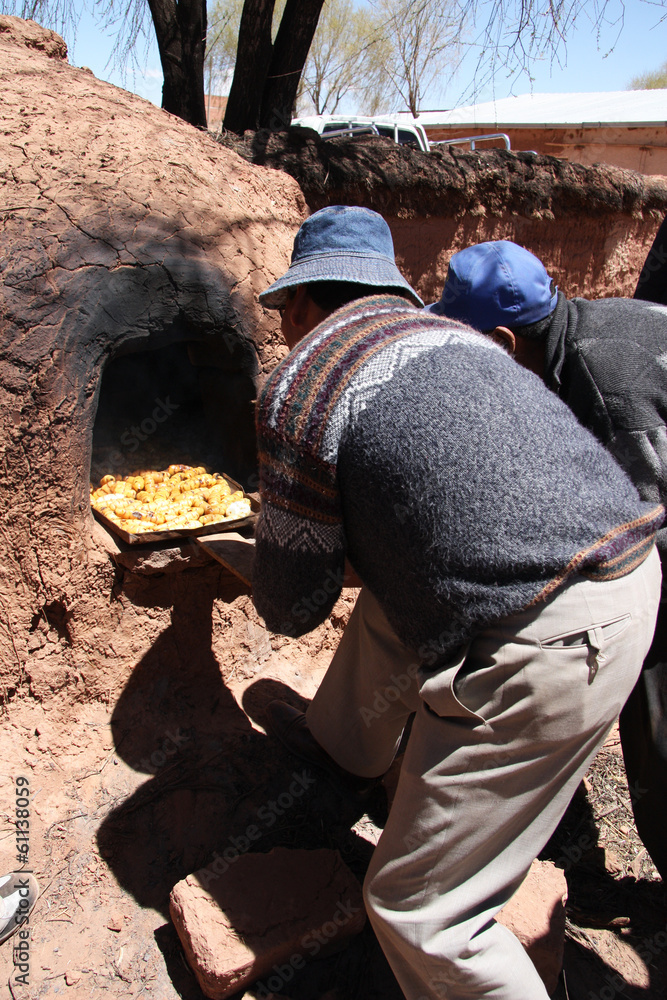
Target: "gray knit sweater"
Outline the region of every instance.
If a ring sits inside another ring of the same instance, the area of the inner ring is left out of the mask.
[[[311,630],[327,617],[341,589],[345,555],[378,600],[399,637],[427,663],[443,662],[480,627],[550,596],[575,572],[602,579],[627,573],[647,556],[664,513],[661,506],[644,503],[611,456],[538,378],[518,365],[492,342],[461,325],[420,311],[394,295],[362,299],[337,311],[296,346],[271,374],[257,406],[262,509],[257,528],[253,594],[257,609],[271,630],[297,636]]]

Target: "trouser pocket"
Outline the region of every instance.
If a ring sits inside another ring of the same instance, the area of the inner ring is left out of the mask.
[[[592,683],[599,669],[605,661],[605,650],[609,642],[619,637],[628,627],[632,620],[632,614],[626,613],[616,618],[603,622],[576,629],[540,640],[541,648],[557,655],[559,650],[563,650],[563,655],[568,655],[569,651],[581,653],[584,646],[587,650],[586,661],[589,673],[588,678],[588,684]]]
[[[456,691],[456,684],[457,678],[465,666],[467,656],[471,645],[467,643],[451,661],[442,668],[435,671],[419,670],[418,679],[420,696],[428,708],[434,713],[443,718],[457,718],[474,722],[478,724],[485,724],[486,720],[482,716],[468,708],[459,698]]]

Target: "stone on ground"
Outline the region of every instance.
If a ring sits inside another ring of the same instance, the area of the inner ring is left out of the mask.
[[[550,995],[555,991],[562,967],[565,936],[565,904],[567,897],[567,883],[563,871],[550,862],[535,860],[532,865],[528,875],[515,894],[497,916],[497,920],[515,934],[532,960]]]
[[[261,979],[267,993],[280,994],[308,960],[341,946],[347,938],[361,931],[366,920],[360,885],[336,851],[322,849],[313,851],[276,848],[267,854],[246,853],[236,857],[229,863],[219,855],[211,865],[188,876],[173,888],[170,899],[170,912],[186,954],[203,992],[213,1000],[220,1000],[237,992],[248,983]]]

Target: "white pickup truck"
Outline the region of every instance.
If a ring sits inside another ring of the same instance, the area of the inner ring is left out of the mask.
[[[476,151],[478,143],[501,140],[506,150],[511,150],[510,137],[505,133],[495,133],[460,137],[430,142],[423,126],[415,121],[410,122],[403,120],[397,122],[390,116],[379,117],[321,115],[294,118],[290,124],[313,129],[326,139],[342,136],[373,134],[386,137],[400,145],[405,145],[424,152],[429,152],[436,147],[459,145],[469,145],[471,150]]]
[[[377,134],[391,139],[398,144],[408,146],[426,152],[430,152],[430,144],[423,127],[416,123],[404,123],[398,124],[385,117],[347,116],[320,115],[293,119],[291,124],[313,129],[325,138],[333,138],[337,136],[350,135]]]

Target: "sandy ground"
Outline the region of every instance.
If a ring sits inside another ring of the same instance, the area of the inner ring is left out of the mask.
[[[0,993],[16,999],[65,996],[74,1000],[145,996],[168,1000],[199,1000],[203,997],[186,962],[167,912],[168,892],[175,882],[210,859],[264,809],[258,851],[275,846],[336,847],[361,879],[387,811],[382,789],[363,814],[341,798],[318,776],[308,794],[284,811],[271,806],[303,765],[282,752],[262,730],[263,707],[272,697],[286,697],[298,706],[313,694],[327,660],[293,662],[270,654],[259,660],[254,675],[228,681],[230,695],[213,734],[160,727],[159,710],[147,704],[142,725],[143,757],[137,761],[126,748],[138,734],[121,730],[114,718],[115,700],[72,706],[55,698],[44,704],[31,699],[13,701],[0,731],[0,870],[16,869],[16,789],[29,787],[29,867],[37,876],[42,892],[32,916],[27,975],[14,965],[12,940],[0,947]],[[564,864],[570,885],[569,934],[566,956],[566,979],[558,996],[570,1000],[657,999],[667,995],[667,913],[661,884],[632,827],[617,737],[614,733],[587,777],[587,792],[578,794],[546,854]],[[401,995],[369,928],[344,953],[315,960],[284,992],[292,1000],[400,1000]]]

